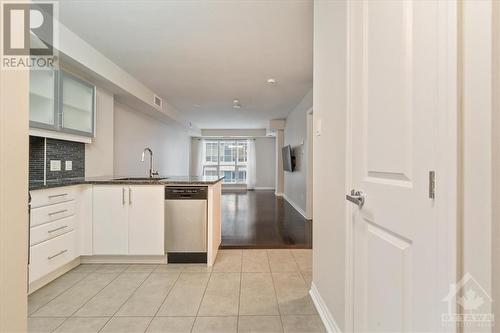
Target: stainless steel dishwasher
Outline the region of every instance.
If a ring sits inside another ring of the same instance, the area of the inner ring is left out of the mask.
[[[208,187],[203,187],[187,186],[185,187],[165,187],[165,247],[169,263],[207,263],[207,201]]]

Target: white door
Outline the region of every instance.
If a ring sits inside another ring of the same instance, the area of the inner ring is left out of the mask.
[[[98,255],[124,255],[128,254],[128,192],[127,188],[120,186],[95,185],[93,188],[93,254]]]
[[[164,186],[142,186],[132,186],[128,187],[128,195],[127,200],[129,207],[129,254],[134,255],[164,255]]]
[[[350,1],[350,54],[351,166],[352,188],[366,193],[366,200],[361,209],[352,203],[352,214],[354,283],[353,326],[355,332],[392,332],[439,331],[441,315],[438,307],[443,296],[438,291],[438,229],[435,202],[429,195],[429,172],[437,169],[437,127],[440,95],[445,93],[440,84],[441,55],[438,51],[441,44],[442,11],[438,0],[420,1],[369,1]]]

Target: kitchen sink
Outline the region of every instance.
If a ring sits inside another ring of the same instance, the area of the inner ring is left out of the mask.
[[[146,177],[128,177],[124,178],[116,178],[112,180],[119,181],[139,181],[156,180],[161,180],[168,179],[168,177],[152,177],[154,178]]]

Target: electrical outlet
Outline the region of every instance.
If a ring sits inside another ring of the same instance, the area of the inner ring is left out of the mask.
[[[61,171],[61,161],[59,160],[51,160],[50,163],[50,171]]]
[[[72,161],[65,161],[65,170],[67,171],[71,171],[72,169]]]

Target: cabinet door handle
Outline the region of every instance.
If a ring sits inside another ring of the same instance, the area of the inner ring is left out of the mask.
[[[66,249],[64,250],[63,250],[58,253],[48,257],[49,261],[50,260],[54,258],[67,252],[68,250]]]
[[[128,191],[129,195],[129,205],[133,204],[132,203],[132,201],[131,188],[129,187],[128,189],[129,193]]]
[[[47,214],[50,216],[51,216],[62,213],[69,211],[66,209],[63,210],[60,210],[55,212],[51,212]]]
[[[49,233],[51,233],[67,228],[68,226],[66,225],[64,226],[62,226],[58,228],[46,231]]]
[[[122,188],[122,205],[125,205],[125,188]]]

